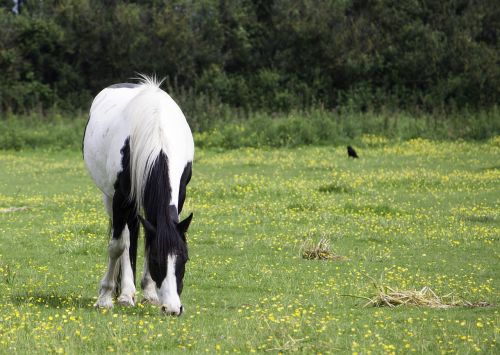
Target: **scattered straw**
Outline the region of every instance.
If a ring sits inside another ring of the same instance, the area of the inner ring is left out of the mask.
[[[337,255],[331,251],[330,242],[327,238],[322,238],[318,243],[314,243],[313,241],[309,239],[305,241],[301,249],[302,258],[309,260],[345,260],[346,258],[340,255]]]
[[[464,299],[459,300],[450,293],[443,296],[438,296],[430,287],[426,286],[419,290],[398,290],[383,284],[383,273],[378,281],[367,275],[372,281],[374,286],[377,291],[377,295],[371,298],[367,297],[347,294],[342,295],[367,300],[363,307],[371,306],[376,307],[388,307],[393,308],[399,306],[408,306],[425,307],[441,309],[447,309],[455,307],[465,307],[469,308],[486,307],[493,306],[489,303],[484,301],[480,301],[472,303]]]
[[[28,210],[28,208],[27,206],[24,206],[20,207],[16,207],[2,208],[0,209],[0,213],[7,213],[23,211]]]
[[[401,290],[397,290],[387,286],[378,286],[378,294],[367,302],[364,306],[370,306],[381,307],[383,306],[394,307],[402,305],[413,306],[418,306],[444,309],[459,306],[464,306],[463,302],[457,300],[450,294],[440,297],[431,289],[427,286],[422,288],[420,291],[414,290],[405,291]]]
[[[288,335],[289,340],[278,346],[274,348],[266,349],[266,352],[282,352],[287,351],[285,352],[295,351],[299,351],[300,347],[300,343],[305,340],[305,338],[301,339],[295,339]]]
[[[464,306],[468,308],[472,308],[489,307],[493,305],[488,303],[489,302],[481,301],[472,303],[465,300],[464,301]]]

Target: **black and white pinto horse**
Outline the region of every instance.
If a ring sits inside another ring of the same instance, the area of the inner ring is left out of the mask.
[[[178,222],[186,196],[186,186],[190,180],[194,150],[194,145],[191,131],[181,110],[169,95],[159,88],[161,82],[143,75],[139,84],[117,84],[102,90],[93,101],[83,143],[84,160],[92,178],[103,194],[104,205],[111,221],[111,237],[108,248],[109,260],[107,270],[101,282],[96,307],[109,308],[113,306],[113,292],[119,292],[118,303],[133,307],[135,300],[135,284],[137,245],[140,222],[144,225],[146,242],[144,269],[141,286],[145,300],[159,305],[165,314],[180,315],[183,310],[180,299],[186,263],[188,259],[186,233],[192,218],[192,212],[184,221]]]

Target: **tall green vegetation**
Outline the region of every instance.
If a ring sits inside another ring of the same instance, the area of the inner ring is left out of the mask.
[[[0,0],[0,112],[19,113],[87,110],[93,96],[102,88],[112,83],[129,80],[136,72],[153,73],[168,77],[167,86],[186,111],[196,130],[214,128],[214,122],[224,118],[247,117],[249,112],[284,113],[317,109],[357,112],[404,110],[415,114],[485,109],[495,105],[500,97],[500,61],[498,39],[500,9],[495,1],[449,0],[251,0],[99,1],[95,0],[25,1],[19,15],[12,13],[12,1]]]

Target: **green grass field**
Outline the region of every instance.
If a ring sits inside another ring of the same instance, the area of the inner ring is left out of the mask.
[[[366,136],[358,160],[348,160],[344,147],[308,147],[288,149],[197,150],[184,213],[195,212],[189,235],[190,255],[182,300],[187,312],[179,318],[162,316],[157,308],[146,304],[127,309],[116,305],[111,311],[96,310],[93,306],[107,260],[107,221],[99,192],[88,176],[79,151],[0,151],[0,353],[101,353],[106,351],[123,353],[146,352],[277,352],[297,351],[305,353],[500,353],[500,274],[500,138],[481,143],[459,142],[434,142],[418,139],[396,144],[377,137]],[[400,290],[419,290],[428,285],[442,300],[466,301],[478,307],[454,307],[447,309],[407,306],[394,307],[362,307],[378,293],[374,284]],[[322,238],[330,243],[331,253],[341,257],[330,260],[310,260],[302,258],[305,242],[318,243]]]

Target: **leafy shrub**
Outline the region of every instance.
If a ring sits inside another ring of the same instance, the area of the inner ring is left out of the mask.
[[[11,13],[12,1],[4,1],[0,7],[0,68],[3,76],[0,85],[0,111],[21,114],[51,111],[54,107],[70,110],[84,109],[98,91],[112,83],[127,81],[137,72],[169,77],[177,93],[185,91],[185,102],[192,103],[192,121],[197,130],[203,130],[220,119],[217,108],[229,107],[248,112],[287,113],[318,108],[337,109],[349,114],[403,110],[413,114],[475,110],[494,107],[500,95],[500,75],[497,26],[498,8],[494,0],[429,2],[384,0],[376,1],[310,1],[288,0],[251,1],[189,0],[165,1],[125,1],[68,0],[64,1],[23,1],[21,15]],[[343,130],[351,138],[360,134],[359,125],[345,121]],[[283,143],[298,144],[281,131]],[[479,129],[469,133],[482,138],[488,133]],[[298,126],[307,141],[308,133]]]

